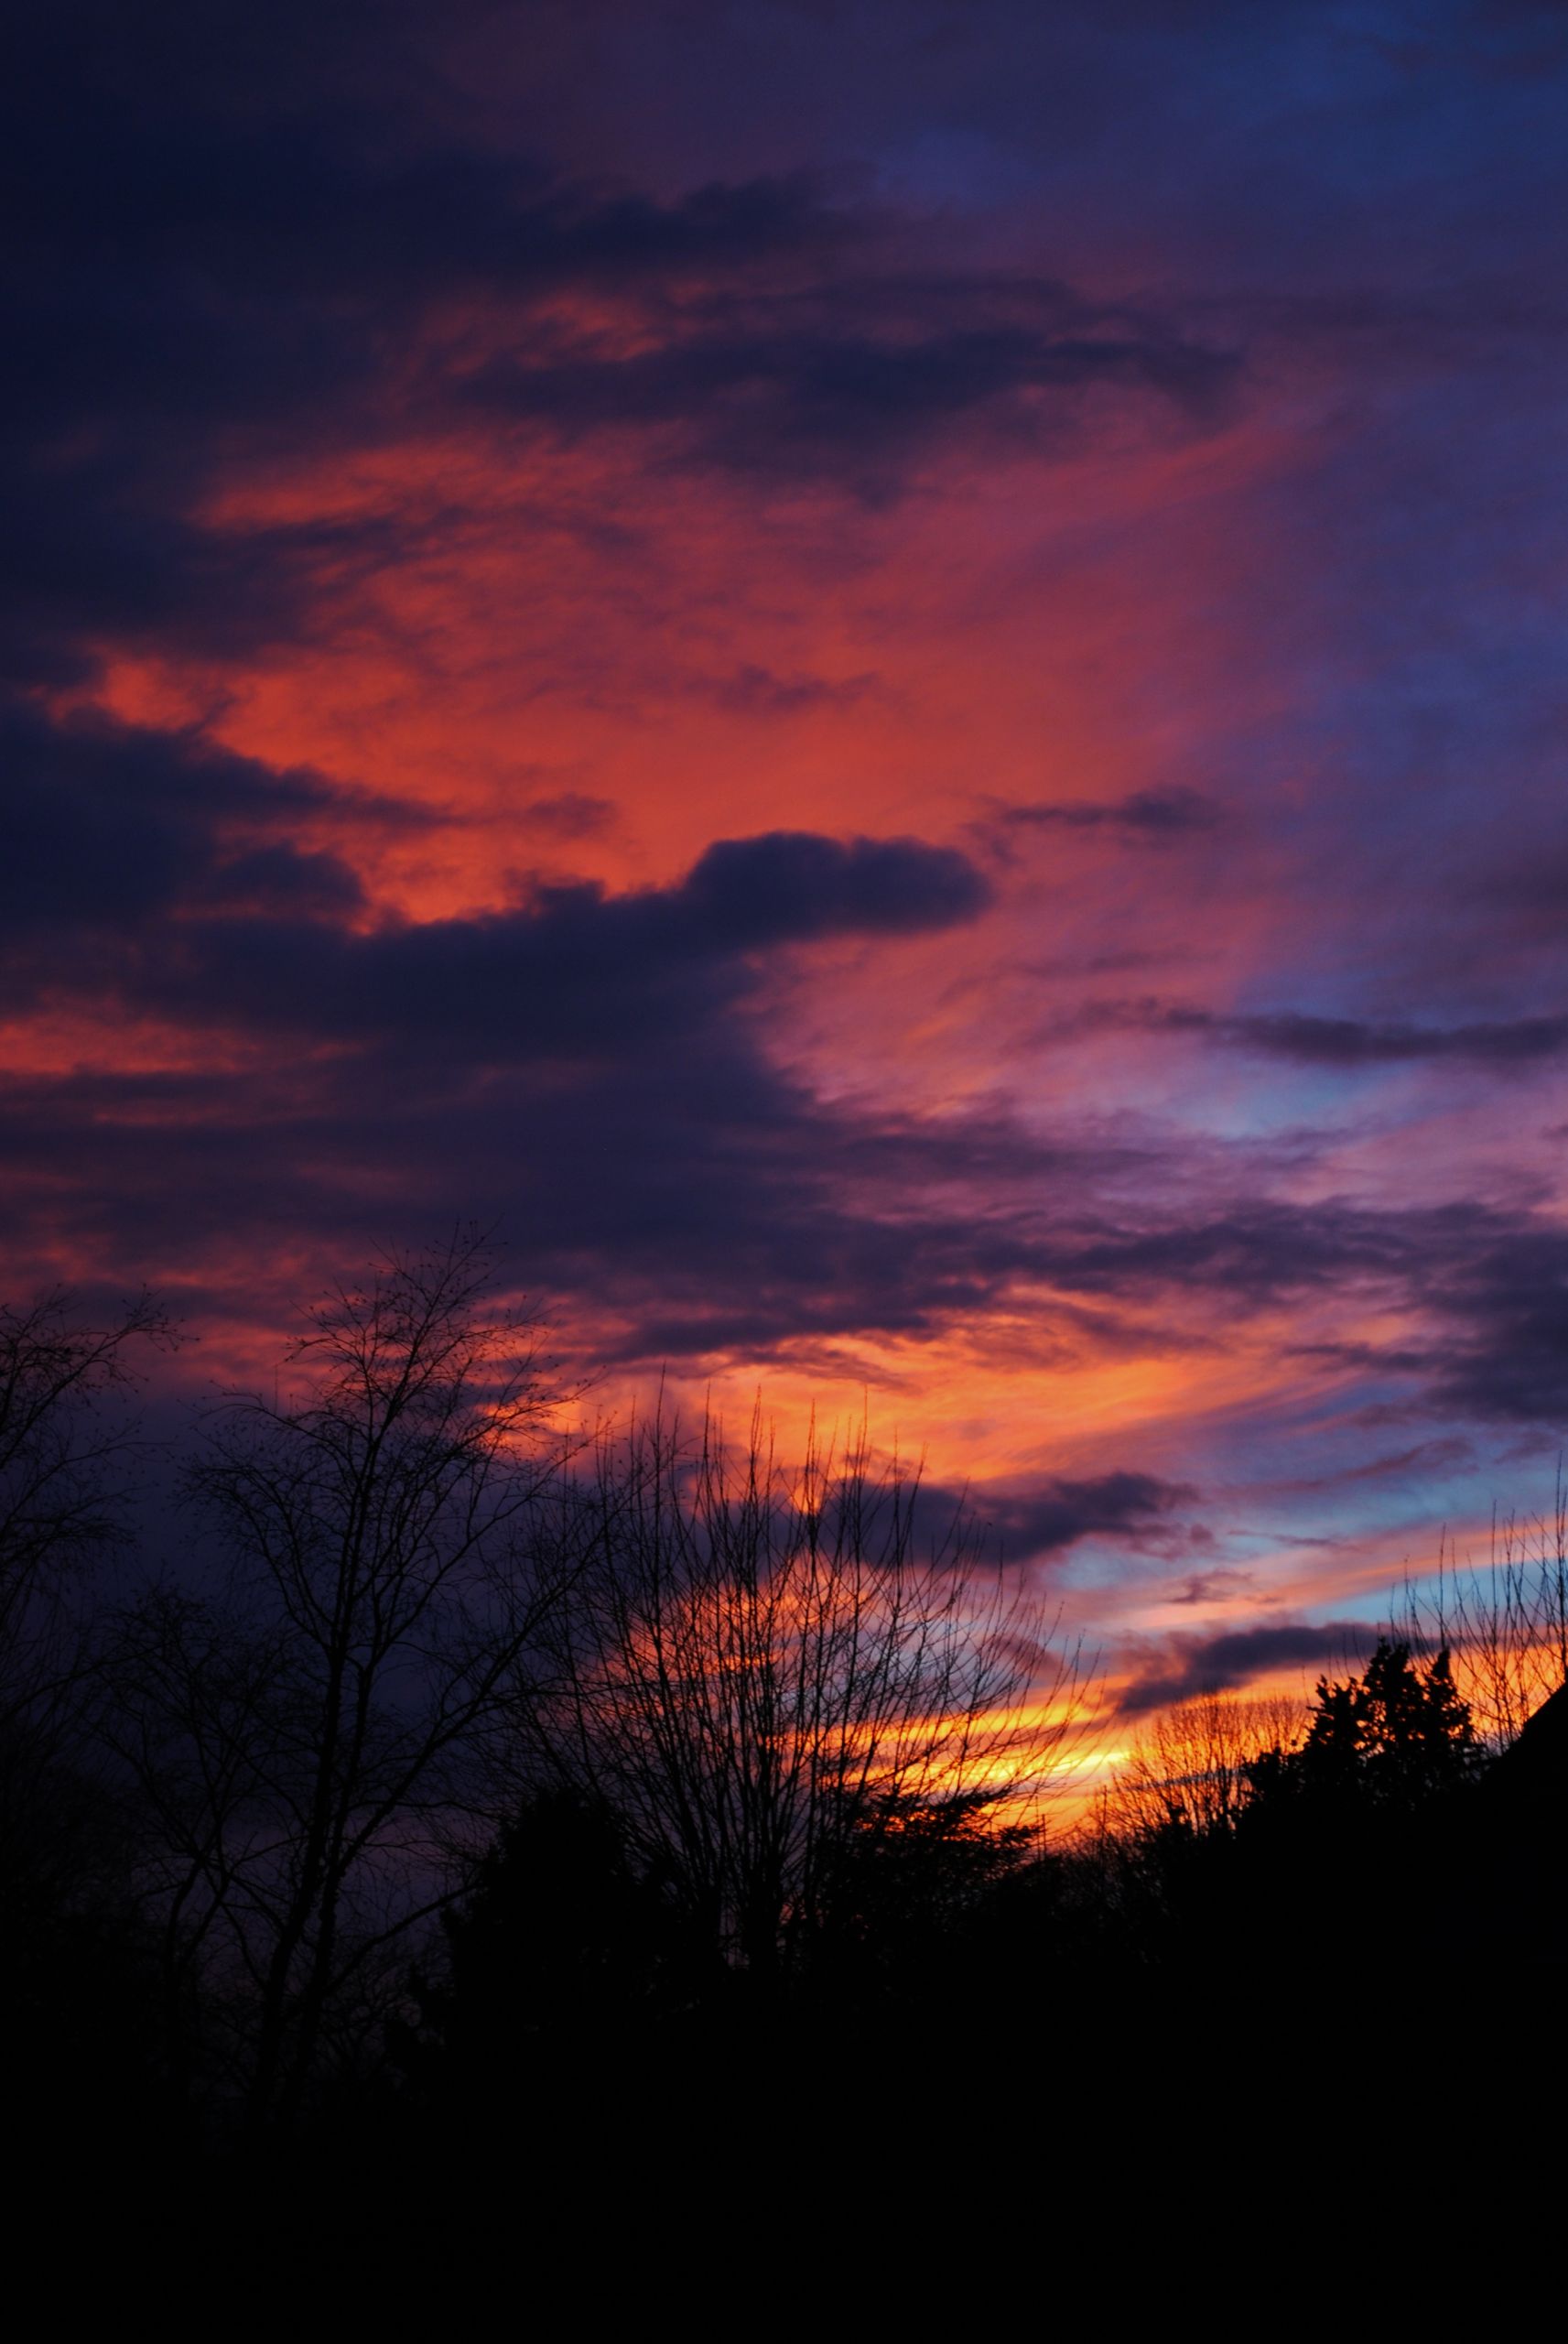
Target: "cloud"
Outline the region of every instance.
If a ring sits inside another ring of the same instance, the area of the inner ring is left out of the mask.
[[[343,806],[345,798],[306,769],[281,770],[214,748],[196,736],[137,729],[85,714],[54,724],[25,702],[0,700],[0,756],[6,780],[0,804],[0,950],[21,973],[38,957],[45,969],[62,974],[72,965],[91,982],[95,971],[79,960],[81,935],[140,930],[173,906],[231,913],[241,907],[307,919],[341,917],[361,906],[361,888],[354,873],[330,853],[298,850],[276,833]],[[372,824],[418,827],[419,816],[366,798],[356,808]]]
[[[384,1038],[404,1047],[427,1046],[470,1063],[624,1055],[711,1032],[752,984],[747,965],[754,954],[838,935],[903,935],[938,931],[976,917],[989,899],[984,881],[957,852],[907,839],[839,841],[807,833],[777,832],[714,843],[676,886],[612,897],[595,883],[546,885],[516,910],[354,932],[300,918],[189,920],[143,947],[133,980],[163,1011],[330,1036]]]
[[[1545,1423],[1560,1433],[1568,1426],[1568,1230],[1546,1220],[1511,1225],[1498,1221],[1463,1257],[1438,1271],[1439,1297],[1452,1332],[1433,1344],[1425,1362],[1442,1397],[1453,1407],[1487,1418]]]
[[[465,394],[482,407],[517,421],[546,425],[568,442],[594,431],[632,429],[673,431],[682,460],[763,479],[776,475],[835,479],[879,500],[901,484],[907,466],[948,428],[987,412],[1026,441],[1040,441],[1048,417],[1082,393],[1110,389],[1154,395],[1197,418],[1210,414],[1235,380],[1237,358],[1152,325],[1088,312],[1066,325],[985,319],[986,291],[974,294],[975,318],[959,325],[892,321],[881,336],[867,328],[876,296],[865,289],[811,328],[801,322],[798,302],[741,319],[630,354],[590,350],[569,355],[498,354],[466,378]]]
[[[1062,1029],[1068,1034],[1106,1030],[1193,1036],[1216,1045],[1300,1066],[1350,1070],[1429,1061],[1443,1061],[1503,1069],[1550,1061],[1568,1051],[1568,1013],[1474,1021],[1446,1026],[1325,1016],[1303,1013],[1228,1014],[1190,1004],[1133,1000],[1093,1002],[1076,1012]]]
[[[1020,1297],[1041,1297],[1036,1340],[1095,1348],[1113,1340],[1119,1311],[1167,1312],[1166,1336],[1307,1293],[1345,1304],[1369,1292],[1404,1313],[1398,1341],[1366,1353],[1361,1372],[1406,1382],[1416,1405],[1553,1424],[1568,1417],[1568,1239],[1549,1221],[1470,1204],[1400,1211],[1337,1199],[1216,1195],[1213,1166],[1175,1207],[1139,1186],[1150,1171],[1102,1142],[1053,1145],[983,1107],[935,1121],[824,1102],[772,1060],[752,1009],[773,954],[825,938],[939,936],[984,912],[987,883],[957,850],[914,839],[845,839],[784,830],[715,842],[671,885],[615,895],[592,884],[543,884],[512,909],[445,921],[369,925],[353,871],[292,835],[342,802],[308,770],[276,771],[190,738],[13,707],[0,712],[11,787],[0,819],[0,893],[12,1002],[35,993],[243,1036],[272,1055],[242,1071],[18,1078],[5,1092],[14,1235],[44,1181],[57,1221],[114,1232],[117,1252],[174,1253],[210,1231],[363,1229],[369,1199],[390,1221],[470,1208],[525,1229],[534,1276],[561,1291],[595,1293],[625,1357],[695,1357],[877,1331],[920,1337]],[[1142,1537],[1166,1511],[1165,1484],[1128,1472],[987,1497],[1010,1548],[1045,1554],[1092,1532]],[[414,819],[371,805],[371,820]]]
[[[354,1233],[472,1209],[524,1232],[530,1276],[558,1293],[590,1296],[616,1357],[693,1359],[877,1332],[917,1338],[1033,1296],[1037,1343],[1103,1348],[1124,1312],[1165,1313],[1165,1341],[1303,1294],[1348,1308],[1369,1294],[1401,1313],[1398,1336],[1357,1355],[1359,1373],[1407,1385],[1412,1407],[1560,1427],[1568,1416],[1568,1237],[1549,1219],[1465,1202],[1418,1210],[1217,1193],[1214,1165],[1167,1204],[1132,1157],[1102,1143],[1051,1144],[981,1106],[937,1120],[825,1102],[773,1061],[752,1010],[773,954],[828,937],[940,936],[985,910],[987,884],[957,851],[915,839],[841,840],[786,830],[716,842],[672,885],[614,895],[593,884],[542,885],[512,910],[438,922],[370,926],[353,872],[290,835],[341,802],[308,770],[276,771],[189,738],[13,707],[0,713],[11,776],[0,832],[0,883],[10,989],[241,1035],[265,1057],[232,1071],[19,1076],[6,1085],[4,1142],[13,1250],[46,1198],[49,1225],[148,1263],[220,1243],[260,1246],[265,1230]],[[1094,1533],[1136,1540],[1157,1533],[1173,1503],[1170,1485],[1132,1470],[985,1495],[1010,1551],[1047,1554]]]
[[[705,851],[683,884],[679,900],[715,938],[732,936],[742,947],[840,932],[905,933],[945,928],[976,917],[990,898],[985,880],[959,852],[905,838],[841,841],[809,833],[776,831],[754,838],[719,841]]]
[[[624,299],[644,286],[661,299],[687,277],[735,277],[800,254],[826,260],[857,226],[800,177],[704,183],[667,195],[575,179],[537,158],[455,142],[440,107],[411,102],[405,20],[282,6],[268,11],[265,37],[232,10],[167,6],[161,38],[142,49],[100,8],[35,12],[0,94],[0,140],[10,222],[5,292],[9,337],[27,356],[0,392],[0,673],[19,681],[68,682],[91,673],[106,641],[150,641],[218,657],[301,632],[326,578],[383,565],[404,548],[381,517],[325,517],[236,528],[206,518],[209,492],[249,459],[383,444],[461,402],[436,322],[454,300],[492,301],[525,319],[575,288]]]
[[[326,1052],[303,1036],[285,1055],[211,1071],[99,1072],[9,1079],[0,1092],[4,1231],[17,1260],[35,1211],[46,1209],[52,1241],[146,1266],[178,1262],[183,1280],[221,1263],[265,1261],[275,1243],[355,1257],[370,1240],[441,1225],[462,1211],[503,1223],[523,1281],[591,1320],[599,1360],[680,1362],[881,1332],[922,1339],[982,1310],[1035,1260],[1027,1230],[980,1215],[964,1187],[986,1134],[973,1123],[947,1132],[829,1107],[770,1064],[745,1021],[719,1011],[705,1026],[654,1024],[595,1052],[524,1058],[449,1026],[443,1046],[410,1049],[395,1033]]]
[[[1054,1478],[1027,1492],[1007,1495],[988,1489],[975,1493],[977,1508],[1002,1539],[1011,1557],[1021,1560],[1058,1552],[1086,1536],[1101,1533],[1133,1538],[1156,1527],[1178,1503],[1192,1495],[1191,1490],[1141,1470],[1119,1470],[1087,1479]]]
[[[1198,1285],[1213,1298],[1269,1299],[1319,1286],[1342,1285],[1356,1279],[1398,1283],[1430,1267],[1433,1258],[1463,1253],[1483,1215],[1462,1207],[1422,1212],[1381,1211],[1334,1198],[1297,1205],[1263,1197],[1243,1197],[1206,1210],[1199,1200],[1185,1216],[1128,1215],[1120,1226],[1087,1224],[1071,1253],[1065,1272],[1080,1290],[1117,1292]]]
[[[268,9],[264,29],[232,10],[168,5],[152,59],[101,7],[35,14],[0,96],[0,150],[10,204],[7,331],[26,357],[0,396],[0,678],[58,685],[90,678],[108,644],[136,642],[219,658],[307,633],[321,599],[405,554],[408,537],[376,513],[221,525],[209,514],[214,488],[279,454],[330,456],[411,438],[529,427],[563,441],[627,429],[661,434],[672,459],[740,475],[836,481],[851,494],[888,496],[941,438],[986,410],[1041,441],[1041,417],[1098,389],[1127,391],[1201,421],[1226,395],[1237,361],[1158,318],[1100,305],[1057,288],[896,273],[888,245],[892,218],[790,171],[653,190],[460,135],[415,58],[427,38],[416,11]]]
[[[1018,1231],[979,1231],[957,1194],[986,1159],[979,1131],[942,1134],[829,1110],[772,1063],[750,1008],[772,954],[828,937],[935,937],[984,910],[988,885],[960,852],[914,839],[845,840],[784,830],[713,843],[675,884],[612,896],[595,884],[543,884],[513,910],[443,921],[369,925],[353,872],[279,835],[342,804],[309,772],[279,773],[185,737],[82,719],[55,726],[27,708],[8,711],[11,790],[0,835],[9,997],[74,1001],[92,1016],[152,1015],[184,1035],[194,1069],[203,1028],[247,1046],[238,1067],[13,1077],[0,1148],[11,1180],[9,1236],[52,1186],[60,1228],[148,1263],[287,1228],[322,1237],[471,1209],[525,1231],[532,1276],[614,1300],[630,1350],[688,1350],[876,1324],[918,1330],[979,1303],[1030,1254]]]
[[[1109,801],[1065,800],[1045,804],[999,805],[988,826],[1000,832],[1033,829],[1059,829],[1082,831],[1107,830],[1160,841],[1216,830],[1225,821],[1224,809],[1213,799],[1189,787],[1171,786],[1145,788]]]
[[[530,112],[486,23],[502,83],[473,107],[416,46],[431,13],[400,5],[172,6],[66,4],[28,13],[0,108],[12,221],[9,325],[25,361],[0,395],[0,655],[28,685],[78,682],[115,646],[222,662],[293,635],[343,653],[321,601],[438,548],[449,584],[468,559],[462,526],[502,467],[561,475],[613,555],[591,586],[633,597],[676,681],[770,722],[871,691],[869,674],[819,679],[816,661],[881,659],[911,613],[920,646],[957,630],[930,662],[935,732],[996,678],[970,652],[990,611],[1000,660],[1037,639],[1110,771],[1155,776],[1118,798],[995,808],[988,846],[1032,834],[1202,849],[1229,806],[1156,777],[1267,744],[1247,825],[1319,820],[1292,777],[1326,765],[1298,704],[1373,741],[1433,704],[1433,674],[1396,629],[1428,630],[1426,515],[1460,509],[1427,493],[1453,446],[1491,461],[1445,383],[1377,378],[1389,438],[1361,442],[1336,390],[1296,369],[1256,440],[1149,484],[1147,444],[1227,426],[1266,302],[1100,293],[1107,279],[1181,288],[1185,258],[1124,163],[1127,44],[1027,47],[1058,111],[1067,281],[974,213],[957,227],[786,165],[838,136],[781,95],[769,137],[687,141],[686,115],[636,155],[586,114],[629,115],[619,56],[583,77],[583,115]],[[1353,1316],[1368,1293],[1402,1315],[1398,1338],[1356,1362],[1420,1406],[1550,1424],[1568,1410],[1561,1243],[1547,1220],[1466,1206],[1437,1213],[1280,1197],[1267,1151],[1163,1137],[1114,1145],[1067,1102],[1055,1139],[984,1103],[930,1115],[827,1101],[768,1055],[769,957],[826,937],[940,939],[986,908],[971,860],[933,841],[771,832],[718,842],[673,884],[629,893],[545,883],[502,912],[423,924],[381,920],[341,855],[342,794],[182,736],[43,717],[5,709],[0,884],[11,1010],[31,997],[183,1030],[184,1063],[13,1077],[5,1091],[9,1231],[91,1232],[124,1259],[342,1245],[460,1209],[504,1216],[535,1277],[600,1313],[628,1359],[936,1332],[1005,1305],[1038,1354],[1112,1345],[1135,1321],[1162,1344],[1221,1345],[1234,1319],[1299,1296]],[[795,489],[886,504],[950,455],[1056,456],[1104,424],[1104,461],[996,535],[979,500],[954,509],[957,587],[884,575],[865,602],[784,616],[776,540],[747,539],[742,566],[776,629],[703,635],[634,564],[643,509],[605,515],[609,474],[676,497],[707,559],[734,500]],[[1560,1056],[1566,1026],[1535,993],[1529,1016],[1443,1021],[1135,1004],[1109,1015],[1297,1067],[1530,1066]],[[995,1498],[1008,1545],[1048,1554],[1081,1536],[1158,1537],[1167,1486],[1132,1470]],[[1227,128],[1237,61],[1158,43],[1143,129],[1197,118],[1243,179],[1264,159]],[[1509,602],[1466,552],[1467,605],[1518,667],[1476,667],[1476,698],[1534,723],[1554,706]],[[612,817],[589,757],[553,743],[524,819],[548,841],[593,839]],[[1419,825],[1371,749],[1335,867],[1382,820],[1413,853],[1454,797],[1422,746]],[[1286,265],[1271,217],[1226,200],[1226,251],[1311,277],[1344,236],[1295,209]],[[337,483],[415,478],[432,450],[448,506],[419,521],[341,508]],[[1496,880],[1511,921],[1548,937],[1564,899],[1560,852]],[[1025,153],[1044,117],[1010,36],[1005,73],[973,103],[999,110],[995,149]],[[1127,656],[1097,676],[1053,626],[1057,596],[1091,592]],[[1529,472],[1480,469],[1465,509],[1505,515],[1518,561]],[[895,79],[921,114],[956,52],[904,43]],[[1212,207],[1232,181],[1191,173],[1188,127],[1151,180]],[[1543,444],[1529,409],[1497,407],[1500,378],[1479,385],[1519,463]],[[306,517],[246,520],[271,487],[334,483]],[[542,43],[600,38],[593,7],[549,14]],[[1172,928],[1129,900],[1114,933],[1164,945]],[[697,10],[683,58],[731,35]],[[1324,470],[1328,444],[1367,457],[1356,477]],[[1011,582],[963,569],[982,540]],[[1413,417],[1417,470],[1390,466]],[[902,689],[895,657],[870,733]],[[1292,133],[1323,153],[1313,108]],[[1166,71],[1196,74],[1173,109]]]
[[[1274,1624],[1221,1632],[1204,1637],[1171,1641],[1162,1662],[1146,1669],[1120,1692],[1118,1707],[1124,1716],[1138,1716],[1206,1694],[1241,1687],[1268,1674],[1292,1667],[1327,1672],[1352,1667],[1374,1647],[1378,1631],[1364,1622],[1344,1620],[1314,1624]]]
[[[989,1482],[966,1488],[923,1481],[915,1503],[916,1533],[936,1543],[959,1516],[1011,1565],[1057,1556],[1087,1536],[1108,1536],[1136,1546],[1158,1532],[1175,1508],[1194,1494],[1190,1488],[1142,1471],[1122,1469],[1087,1478],[1044,1476],[1009,1487]]]
[[[989,411],[1041,427],[1103,391],[1198,420],[1219,410],[1238,370],[1235,349],[1184,317],[954,254],[924,212],[872,204],[785,168],[726,179],[673,126],[662,170],[606,128],[635,109],[632,58],[681,59],[683,107],[729,62],[749,79],[776,39],[708,11],[657,11],[637,41],[604,38],[605,9],[587,6],[571,34],[557,10],[515,44],[501,11],[477,42],[492,65],[467,136],[443,26],[473,71],[473,16],[347,0],[312,12],[288,0],[262,11],[159,2],[157,38],[140,40],[103,5],[32,11],[9,76],[5,142],[18,253],[13,328],[28,355],[10,486],[27,526],[11,536],[43,576],[11,581],[12,655],[32,673],[65,674],[103,629],[254,638],[295,624],[325,559],[352,551],[355,529],[214,533],[200,523],[200,489],[245,447],[383,445],[395,423],[445,422],[477,397],[563,432],[646,427],[673,436],[679,459],[762,478],[781,472],[894,491],[913,461]],[[1212,134],[1235,94],[1240,57],[1180,42],[1126,43],[1020,32],[968,48],[966,106],[997,114],[974,150],[1023,156],[1047,121],[1067,178],[1056,232],[1093,277],[1098,216],[1122,251],[1146,197],[1138,169],[1067,198],[1088,121],[1136,121],[1162,143],[1192,102]],[[891,38],[896,61],[834,19],[821,52],[871,68],[866,94],[946,106],[949,46]],[[819,151],[789,74],[756,87],[762,146]],[[1210,168],[1253,188],[1254,160],[1228,130],[1205,139]],[[635,313],[564,324],[576,290],[635,306]],[[1226,233],[1271,239],[1270,205],[1230,202]],[[554,121],[564,43],[582,96]],[[1290,251],[1314,249],[1310,216],[1293,209]],[[1184,168],[1180,185],[1210,202],[1218,180]],[[600,92],[608,108],[597,137],[573,138]],[[711,113],[733,169],[730,104]],[[1193,78],[1173,105],[1164,73]]]
[[[1171,1023],[1180,1030],[1206,1031],[1226,1045],[1300,1064],[1346,1069],[1438,1059],[1503,1068],[1531,1064],[1562,1055],[1568,1047],[1568,1014],[1474,1022],[1444,1027],[1325,1017],[1290,1013],[1265,1015],[1214,1016],[1202,1013],[1173,1013]]]
[[[83,716],[53,724],[27,704],[0,705],[0,748],[9,784],[0,808],[0,945],[17,985],[108,988],[157,1011],[333,1036],[434,1036],[461,1058],[510,1046],[518,1057],[628,1048],[643,1033],[707,1026],[748,987],[751,955],[839,934],[906,935],[940,930],[978,917],[990,898],[986,881],[958,851],[913,839],[838,839],[784,830],[712,843],[676,885],[611,897],[595,883],[544,884],[518,909],[437,922],[347,926],[365,906],[357,875],[332,853],[301,849],[280,832],[348,805],[370,822],[420,828],[424,817],[372,800],[351,801],[305,769],[278,771],[184,735]],[[604,800],[546,801],[558,823],[597,826]]]
[[[1206,1607],[1236,1598],[1257,1600],[1255,1573],[1228,1567],[1188,1574],[1178,1590],[1166,1590],[1165,1600],[1176,1607]]]

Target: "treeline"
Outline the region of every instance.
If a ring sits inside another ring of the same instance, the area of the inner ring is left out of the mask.
[[[1029,2042],[1024,2089],[1071,2105],[1108,2088],[1156,2094],[1173,2062],[1235,2063],[1303,2024],[1343,2025],[1394,1999],[1415,2026],[1476,1981],[1561,1973],[1566,1694],[1478,1721],[1444,1639],[1416,1619],[1297,1718],[1210,1696],[1155,1726],[1089,1828],[1053,1832],[1051,1793],[1089,1728],[1077,1660],[962,1519],[930,1520],[917,1475],[875,1461],[865,1440],[785,1462],[756,1422],[738,1444],[663,1421],[572,1435],[530,1328],[490,1308],[483,1247],[468,1240],[383,1268],[317,1308],[274,1392],[228,1394],[200,1418],[179,1463],[178,1550],[134,1556],[128,1496],[137,1459],[120,1408],[139,1346],[169,1339],[149,1306],[93,1331],[58,1297],[0,1317],[0,1861],[12,2108],[24,2136],[71,2156],[343,2159],[352,2170],[504,2171],[521,2123],[569,2158],[606,2137],[794,2138],[898,2111],[1006,2097],[999,2046]],[[1554,1681],[1537,1621],[1519,1655],[1522,1572],[1491,1618],[1509,1687]]]
[[[964,1521],[927,1522],[917,1476],[875,1465],[865,1442],[784,1463],[755,1423],[739,1446],[657,1419],[593,1438],[567,1433],[532,1329],[489,1308],[483,1248],[470,1241],[396,1262],[317,1308],[273,1393],[232,1393],[202,1415],[178,1463],[179,1550],[124,1569],[133,1448],[115,1412],[140,1344],[168,1340],[157,1313],[141,1306],[107,1331],[83,1329],[59,1297],[0,1321],[7,1975],[38,2123],[74,2124],[82,2103],[140,2126],[151,2106],[189,2140],[287,2139],[357,2097],[429,2089],[462,2057],[435,2054],[482,1916],[522,1896],[546,1952],[520,1957],[519,1980],[570,1969],[560,1947],[622,1919],[582,1964],[677,2035],[704,2035],[713,2010],[782,2005],[806,1978],[890,1930],[892,1907],[936,1911],[1025,1839],[1043,1790],[1079,1718],[1073,1655],[1054,1649],[1047,1621],[988,1563]],[[452,2040],[473,2035],[469,1996]]]

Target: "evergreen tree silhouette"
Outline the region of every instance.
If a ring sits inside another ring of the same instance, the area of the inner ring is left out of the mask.
[[[507,1823],[477,1865],[470,1893],[443,1916],[443,1959],[413,1981],[418,2023],[395,2023],[389,2037],[394,2058],[417,2093],[440,2104],[493,2110],[579,2094],[585,2081],[635,2067],[704,2006],[715,1983],[689,1923],[654,1878],[634,1866],[621,1822],[605,1804],[569,1787],[539,1792]]]
[[[1409,1809],[1472,1781],[1485,1760],[1467,1704],[1458,1692],[1446,1647],[1424,1670],[1417,1668],[1407,1644],[1380,1637],[1363,1674],[1337,1683],[1318,1679],[1315,1708],[1301,1749],[1288,1753],[1270,1753],[1250,1770],[1254,1793],[1265,1799],[1292,1792],[1315,1800]]]

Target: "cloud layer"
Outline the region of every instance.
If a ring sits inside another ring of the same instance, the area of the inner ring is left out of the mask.
[[[468,1212],[506,1230],[519,1276],[622,1398],[665,1368],[682,1388],[873,1407],[1097,1634],[1146,1640],[1142,1703],[1316,1661],[1372,1615],[1397,1560],[1503,1499],[1533,1503],[1567,1416],[1568,826],[1561,784],[1559,266],[1568,61],[1551,10],[1393,5],[1373,25],[1306,9],[1119,7],[649,8],[116,8],[78,0],[30,17],[1,103],[11,369],[0,398],[0,958],[5,978],[5,1227],[15,1278],[163,1284],[222,1363],[264,1355],[295,1285]]]

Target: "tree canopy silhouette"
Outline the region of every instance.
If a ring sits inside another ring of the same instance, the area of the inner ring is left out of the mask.
[[[1444,1646],[1424,1668],[1417,1666],[1406,1643],[1381,1636],[1362,1674],[1336,1682],[1320,1677],[1304,1739],[1296,1750],[1263,1753],[1248,1770],[1255,1796],[1270,1800],[1289,1795],[1315,1801],[1352,1802],[1375,1807],[1409,1809],[1475,1779],[1486,1757],[1468,1708],[1455,1686],[1449,1650]]]
[[[665,1421],[641,1427],[600,1450],[596,1474],[574,1492],[568,1528],[581,1559],[545,1630],[549,1691],[535,1714],[527,1758],[539,1778],[572,1784],[619,1817],[639,1870],[666,1881],[725,1959],[760,1980],[798,1969],[850,1878],[862,1879],[871,1850],[920,1832],[955,1859],[981,1807],[1037,1818],[1056,1767],[1083,1729],[1076,1654],[1054,1644],[1050,1613],[981,1557],[964,1519],[946,1520],[924,1545],[919,1475],[877,1460],[863,1437],[838,1455],[817,1444],[787,1467],[757,1421],[739,1452],[708,1423],[691,1447]]]
[[[348,2050],[377,2024],[374,1987],[413,1926],[442,1907],[449,1890],[446,1835],[475,1801],[488,1737],[514,1700],[524,1657],[558,1590],[557,1562],[532,1536],[532,1508],[555,1460],[539,1446],[554,1394],[540,1371],[533,1326],[486,1303],[492,1263],[481,1239],[466,1232],[427,1253],[389,1256],[362,1286],[340,1288],[314,1310],[290,1358],[299,1388],[287,1397],[236,1392],[211,1412],[187,1486],[229,1569],[226,1591],[206,1599],[157,1587],[125,1617],[115,1651],[115,1744],[155,1820],[170,1959],[224,1983],[232,2069],[257,2122],[296,2112],[331,2028]]]

